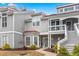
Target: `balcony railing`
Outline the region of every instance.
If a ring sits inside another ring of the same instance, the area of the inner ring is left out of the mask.
[[[65,25],[57,25],[53,26],[49,26],[49,31],[56,31],[65,30]]]

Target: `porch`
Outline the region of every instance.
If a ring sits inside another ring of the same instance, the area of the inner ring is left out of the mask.
[[[64,30],[70,31],[74,31],[74,24],[79,22],[78,18],[73,17],[75,18],[71,17],[73,18],[69,17],[71,18],[67,18],[60,20],[62,19],[55,19],[51,20],[53,19],[49,20],[49,32],[51,32],[55,34],[56,33],[64,33],[66,31]]]
[[[40,48],[51,48],[56,42],[57,44],[59,40],[63,39],[65,35],[63,34],[50,34],[50,36],[48,35],[41,35],[39,36],[39,40]]]

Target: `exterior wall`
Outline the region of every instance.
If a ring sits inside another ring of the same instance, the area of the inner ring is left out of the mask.
[[[14,16],[14,31],[22,32],[23,34],[24,28],[24,19],[25,21],[27,17],[26,13],[15,13]]]
[[[37,17],[33,17],[32,20],[32,21],[36,21],[40,20],[40,26],[33,26],[32,22],[26,23],[25,24],[25,30],[28,30],[33,28],[39,32],[48,32],[48,22],[50,21],[46,20],[41,20],[42,16],[35,16]]]
[[[23,35],[15,33],[14,36],[14,48],[23,48],[24,46],[24,42]]]
[[[48,32],[49,26],[49,20],[42,20],[41,23],[40,28],[40,32]]]
[[[13,33],[3,33],[5,34],[0,34],[0,48],[4,47],[3,46],[3,36],[7,36],[8,38],[7,39],[8,43],[12,49],[13,47],[14,49],[14,44]]]
[[[25,25],[25,30],[24,28],[25,31],[30,29],[31,27],[32,29],[32,21],[28,23],[23,24]]]
[[[28,19],[29,17],[30,16],[26,14],[28,13],[15,13],[14,16],[14,31],[18,32],[18,35],[16,32],[14,35],[14,48],[20,48],[24,47],[24,40],[23,35],[25,24],[24,26],[24,21]]]

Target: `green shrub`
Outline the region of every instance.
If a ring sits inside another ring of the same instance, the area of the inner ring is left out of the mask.
[[[10,49],[10,45],[6,43],[3,45],[3,49]]]
[[[65,49],[67,48],[62,47],[59,49],[59,53],[56,55],[61,56],[69,56],[69,52]]]
[[[56,44],[54,44],[52,48],[52,49],[56,54],[57,52],[58,45]]]
[[[73,56],[79,56],[79,44],[77,45],[75,45],[73,50],[72,53]]]
[[[36,45],[32,44],[30,48],[33,50],[36,50],[37,49]]]

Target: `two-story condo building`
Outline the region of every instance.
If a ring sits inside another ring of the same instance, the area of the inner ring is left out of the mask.
[[[38,47],[43,48],[47,47],[51,48],[52,45],[56,43],[58,43],[59,48],[61,45],[61,47],[63,46],[68,49],[69,52],[71,52],[73,48],[74,45],[79,43],[79,39],[78,41],[79,35],[79,31],[78,26],[79,28],[78,24],[79,26],[79,4],[69,4],[65,5],[57,7],[57,14],[46,15],[42,13],[37,13],[23,9],[22,10],[18,10],[15,8],[10,8],[13,6],[9,7],[11,6],[4,8],[6,7],[0,8],[0,47],[1,49],[6,42],[12,47],[10,48],[23,48],[25,46],[32,46],[30,45],[34,44]]]

